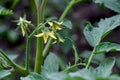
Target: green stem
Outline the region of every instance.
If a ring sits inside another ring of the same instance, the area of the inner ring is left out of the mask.
[[[31,38],[27,37],[26,48],[26,59],[25,68],[29,73],[29,71],[30,61],[29,63],[30,59],[30,42]]]
[[[40,7],[39,3],[40,5],[40,0],[34,0],[36,8],[37,9],[41,8]]]
[[[45,59],[49,52],[49,50],[52,44],[53,40],[53,38],[50,38],[48,41],[48,42],[43,51],[43,55],[44,59]]]
[[[15,70],[15,72],[16,72],[24,76],[28,75],[29,73],[29,72],[25,70],[25,69],[18,65],[10,59],[9,60],[9,56],[8,58],[7,56],[0,48],[0,57],[1,55],[3,59],[4,58],[7,62],[8,64],[12,66]]]
[[[74,4],[74,0],[72,0],[68,5],[65,10],[62,14],[60,18],[59,17],[59,21],[62,21],[67,15],[70,10]],[[44,60],[45,58],[49,53],[50,48],[52,44],[53,40],[51,37],[48,41],[48,42],[45,47],[43,51],[43,54]]]
[[[44,11],[46,6],[47,0],[43,0],[41,7],[40,18],[40,22],[43,23],[44,21]]]
[[[86,66],[86,69],[88,69],[88,67],[89,67],[92,60],[95,55],[94,53],[94,49],[90,56],[88,62]]]
[[[43,44],[44,46],[43,42],[43,38],[39,37],[41,38],[37,38],[37,44],[36,53],[35,66],[34,71],[38,73],[42,72],[41,71],[41,66],[43,63],[43,54],[42,56],[43,48]],[[37,5],[39,5],[37,8],[37,25],[39,25],[39,23],[43,23],[44,21],[44,11],[46,4],[47,0],[43,0],[41,7],[40,7],[40,3],[37,3]],[[35,0],[35,1],[36,1],[37,0]],[[39,2],[40,2],[40,1],[39,0]],[[38,7],[39,7],[39,8],[38,9]],[[38,33],[39,33],[39,32],[38,31]]]
[[[67,72],[72,69],[78,66],[85,66],[85,64],[83,63],[79,63],[74,65],[73,65],[63,71],[66,72]]]
[[[28,37],[31,38],[35,35],[36,31],[37,33],[38,31],[39,30],[43,27],[42,24],[39,24],[37,27]]]
[[[59,17],[59,21],[62,21],[67,15],[70,10],[74,4],[74,0],[72,0],[68,5],[65,10],[62,14],[60,18]]]
[[[42,38],[37,38],[37,45],[36,52],[35,65],[34,71],[38,73],[40,73],[41,69],[41,65],[43,64],[43,58],[42,54],[43,46],[43,42]]]

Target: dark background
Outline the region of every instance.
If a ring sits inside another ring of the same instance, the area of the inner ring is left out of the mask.
[[[24,66],[25,54],[25,39],[21,34],[20,28],[16,30],[17,26],[15,22],[12,21],[18,19],[19,19],[20,15],[22,18],[25,13],[27,16],[27,20],[32,21],[33,24],[36,24],[36,12],[35,6],[33,0],[20,0],[17,4],[13,6],[13,4],[14,0],[2,0],[1,2],[0,0],[0,5],[1,5],[8,9],[13,9],[14,14],[12,15],[4,16],[0,16],[0,48],[4,50],[12,59],[15,59],[15,61]],[[87,21],[91,22],[94,25],[96,25],[98,21],[99,22],[101,18],[107,18],[115,15],[118,14],[105,7],[100,7],[99,4],[96,4],[94,3],[90,0],[86,0],[86,1],[75,5],[71,10],[67,16],[66,18],[68,19],[72,22],[73,26],[74,27],[70,30],[66,30],[60,33],[67,36],[71,36],[74,41],[79,53],[81,58],[85,60],[88,58],[89,54],[92,49],[86,40],[83,34],[83,30],[85,27]],[[69,40],[66,40],[64,44],[60,43],[52,46],[51,51],[58,55],[67,63],[71,62],[71,65],[74,61],[74,57],[73,53],[74,53],[73,49],[71,48],[71,44]],[[59,18],[62,13],[67,5],[68,4],[64,1],[66,0],[48,0],[47,5],[45,12],[45,18],[51,17],[54,16],[58,18]],[[96,56],[98,57],[94,60],[96,63],[101,62],[108,56],[112,56],[116,57],[117,61],[115,68],[112,70],[115,72],[119,72],[120,64],[120,63],[118,63],[120,59],[120,55],[119,52],[114,52],[116,53],[109,53]],[[114,30],[105,38],[101,41],[109,41],[113,42],[120,43],[120,39],[119,36],[120,32],[120,28],[119,27]],[[35,52],[36,39],[35,36],[32,40],[31,45],[31,68],[32,70],[34,66]],[[95,66],[97,65],[92,64]],[[101,60],[102,58],[103,60]]]

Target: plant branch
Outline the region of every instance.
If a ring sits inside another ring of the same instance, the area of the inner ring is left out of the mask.
[[[59,21],[62,21],[67,15],[74,4],[75,3],[74,0],[72,0],[68,5],[64,11],[59,19]],[[49,50],[52,44],[53,40],[51,37],[48,41],[48,42],[45,47],[43,51],[43,56],[45,60],[45,57],[49,54]]]
[[[89,67],[92,60],[95,55],[94,52],[95,49],[94,48],[89,58],[88,62],[86,66],[86,69],[88,69],[88,67]]]
[[[74,0],[72,0],[68,5],[65,10],[62,14],[60,18],[59,17],[59,21],[62,21],[67,15],[70,10],[74,4]]]
[[[26,58],[25,69],[29,72],[30,60],[30,42],[31,38],[27,37],[26,48]]]
[[[40,5],[40,0],[34,0],[36,8],[37,9],[39,9],[40,8],[39,3]]]
[[[25,69],[18,65],[10,59],[9,58],[5,53],[6,52],[3,52],[0,48],[0,56],[6,60],[8,64],[12,66],[15,70],[15,72],[16,72],[24,76],[28,75],[29,73],[29,72],[25,70]]]
[[[77,63],[79,64],[75,64],[71,66],[64,70],[64,72],[67,72],[72,69],[78,66],[85,66],[85,64],[83,63]]]
[[[36,52],[35,65],[34,71],[38,73],[42,72],[41,71],[41,66],[43,63],[43,54],[42,56],[43,48],[43,44],[44,46],[43,42],[43,38],[39,37],[41,38],[37,38],[37,45]],[[39,24],[44,22],[44,11],[47,1],[48,0],[43,0],[43,3],[42,1],[41,7],[37,8],[37,25],[39,25]],[[38,3],[36,4],[40,6],[40,3]],[[39,33],[39,32],[38,31],[38,33]]]
[[[32,38],[37,31],[38,33],[38,29],[39,30],[43,27],[42,24],[39,24],[36,28],[36,29],[27,37]]]

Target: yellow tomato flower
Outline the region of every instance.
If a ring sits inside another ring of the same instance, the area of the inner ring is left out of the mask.
[[[22,33],[23,36],[25,36],[26,31],[26,27],[27,28],[30,23],[31,25],[31,22],[26,20],[25,19],[20,17],[18,21],[18,24],[16,25],[20,26]]]
[[[52,29],[53,30],[61,30],[62,29],[61,26],[63,22],[48,22],[48,23]]]
[[[65,41],[57,32],[56,35],[57,39],[52,43],[54,44],[58,42],[58,43],[61,42],[63,43]]]
[[[57,39],[55,36],[53,31],[46,31],[48,32],[43,31],[43,32],[36,35],[34,36],[39,37],[43,37],[44,41],[45,44],[50,36],[51,37],[55,39]]]

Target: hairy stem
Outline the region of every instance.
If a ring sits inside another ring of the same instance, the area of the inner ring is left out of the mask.
[[[34,70],[35,72],[40,73],[41,71],[41,66],[43,63],[43,54],[42,56],[43,48],[43,44],[44,46],[43,42],[43,38],[37,38],[37,44],[36,53],[35,66]],[[44,22],[44,11],[46,4],[47,0],[43,0],[41,7],[40,8],[40,1],[38,1],[39,3],[37,3],[36,7],[37,5],[37,25],[39,25],[39,24]],[[35,0],[35,1],[36,1],[37,0]],[[39,32],[38,31],[38,33],[39,33]]]
[[[27,37],[26,48],[26,58],[25,69],[29,72],[30,60],[30,39],[32,38]]]
[[[88,67],[89,67],[92,60],[95,55],[94,53],[94,49],[90,56],[88,62],[86,66],[86,69],[88,69]]]

